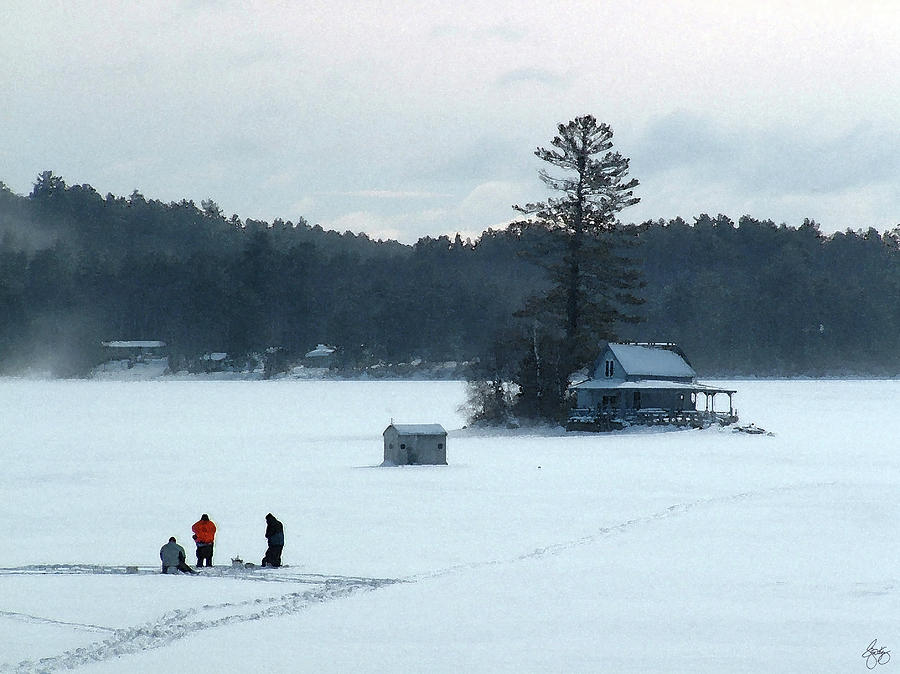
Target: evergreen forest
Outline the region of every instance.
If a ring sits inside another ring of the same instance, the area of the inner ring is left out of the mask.
[[[413,245],[371,239],[365,234],[330,232],[303,220],[266,222],[225,215],[214,201],[165,203],[134,192],[130,196],[100,195],[89,185],[71,185],[50,171],[39,174],[30,195],[17,195],[0,182],[0,374],[19,374],[37,369],[58,376],[83,376],[103,358],[99,344],[106,340],[164,340],[177,362],[190,363],[210,351],[245,359],[274,347],[288,364],[322,342],[338,347],[342,364],[353,365],[413,360],[475,362],[491,357],[528,298],[548,290],[547,272],[535,262],[554,233],[520,226],[485,231],[475,240],[426,236]],[[616,326],[617,339],[678,342],[702,376],[897,376],[900,372],[900,227],[882,233],[873,229],[824,234],[812,220],[793,226],[746,216],[735,222],[723,215],[617,226],[640,280],[632,320]]]

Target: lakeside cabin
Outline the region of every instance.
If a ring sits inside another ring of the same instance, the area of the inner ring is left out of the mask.
[[[198,370],[205,373],[221,372],[226,370],[228,354],[225,352],[209,352],[200,356]]]
[[[384,465],[419,465],[423,464],[446,465],[446,430],[439,424],[396,424],[392,423],[383,431],[384,443]]]
[[[734,390],[715,387],[698,382],[696,373],[679,347],[671,343],[606,343],[594,364],[590,378],[572,386],[576,396],[576,408],[569,413],[567,430],[612,430],[635,424],[667,424],[683,426],[704,427],[714,423],[725,425],[736,422],[738,418],[733,403]],[[727,396],[728,411],[716,409],[717,397],[721,400]]]
[[[316,348],[306,353],[304,359],[306,366],[316,368],[324,368],[329,369],[334,366],[335,362],[336,349],[325,344],[319,343]]]
[[[168,355],[165,342],[156,340],[115,340],[100,342],[109,360],[124,360],[128,362],[130,368],[135,364],[155,360],[166,359]]]

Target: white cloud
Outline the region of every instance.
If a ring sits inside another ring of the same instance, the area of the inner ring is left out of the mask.
[[[283,187],[296,184],[297,180],[297,177],[295,172],[288,170],[278,172],[266,175],[262,182],[262,186],[265,188]]]
[[[53,169],[67,180],[126,195],[136,187],[151,199],[211,198],[245,218],[297,217],[298,206],[309,221],[335,221],[360,213],[380,231],[397,230],[406,240],[459,228],[470,231],[509,219],[511,204],[542,198],[531,151],[553,138],[555,124],[589,112],[614,126],[618,149],[632,158],[632,174],[642,182],[640,208],[663,217],[749,205],[759,218],[787,219],[797,194],[824,205],[823,228],[841,226],[853,213],[883,222],[897,213],[882,187],[900,183],[900,149],[893,123],[900,96],[889,75],[900,71],[894,31],[900,20],[900,3],[861,0],[853,3],[659,1],[605,5],[599,22],[596,3],[583,0],[518,5],[424,0],[412,12],[402,3],[311,2],[307,3],[167,2],[163,6],[94,0],[69,7],[43,1],[9,0],[2,7],[8,24],[17,26],[0,43],[0,90],[5,91],[0,180],[26,195],[39,171]],[[446,215],[429,214],[422,206],[439,207]]]
[[[350,231],[354,233],[366,232],[371,238],[393,239],[406,243],[412,243],[424,236],[433,235],[438,224],[447,212],[441,209],[429,209],[420,211],[403,212],[395,214],[384,214],[371,211],[354,211],[344,213],[320,222],[322,227],[340,232]]]
[[[420,191],[397,191],[387,190],[372,189],[343,192],[332,192],[331,195],[367,198],[386,199],[422,199],[445,198],[453,195],[447,193]]]
[[[565,86],[569,83],[568,77],[548,69],[533,67],[527,67],[525,68],[519,68],[502,73],[496,80],[497,85],[503,87],[511,87],[522,84],[536,84],[553,88]]]
[[[310,212],[316,205],[316,200],[312,197],[306,196],[293,202],[290,206],[290,211],[299,215],[303,215],[305,218],[305,214]]]
[[[322,226],[339,231],[367,232],[373,237],[392,238],[411,243],[424,236],[454,235],[458,233],[474,238],[488,227],[501,228],[515,219],[515,213],[511,207],[513,203],[538,198],[534,193],[529,194],[527,185],[511,181],[490,181],[476,185],[462,200],[442,208],[418,209],[400,209],[389,214],[374,209],[345,212],[322,221]]]
[[[492,220],[502,219],[504,214],[512,216],[513,212],[512,205],[536,199],[535,194],[541,188],[536,175],[534,185],[530,186],[518,182],[506,181],[487,181],[476,186],[460,203],[456,213],[461,217],[477,217],[482,214],[490,213],[494,214]]]

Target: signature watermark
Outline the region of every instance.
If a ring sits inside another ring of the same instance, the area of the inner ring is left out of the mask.
[[[865,660],[866,667],[871,670],[879,665],[886,664],[890,661],[890,651],[883,647],[879,648],[876,643],[878,639],[873,639],[866,650],[862,654],[862,656]]]

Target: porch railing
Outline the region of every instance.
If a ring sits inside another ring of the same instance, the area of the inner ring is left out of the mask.
[[[583,408],[577,408],[570,411],[568,418],[567,428],[571,430],[578,428],[588,429],[593,427],[597,430],[611,430],[633,425],[665,425],[688,426],[700,428],[715,424],[728,425],[736,422],[738,418],[736,410],[729,412],[698,410],[669,410],[658,408],[647,408],[632,410],[610,410]]]

